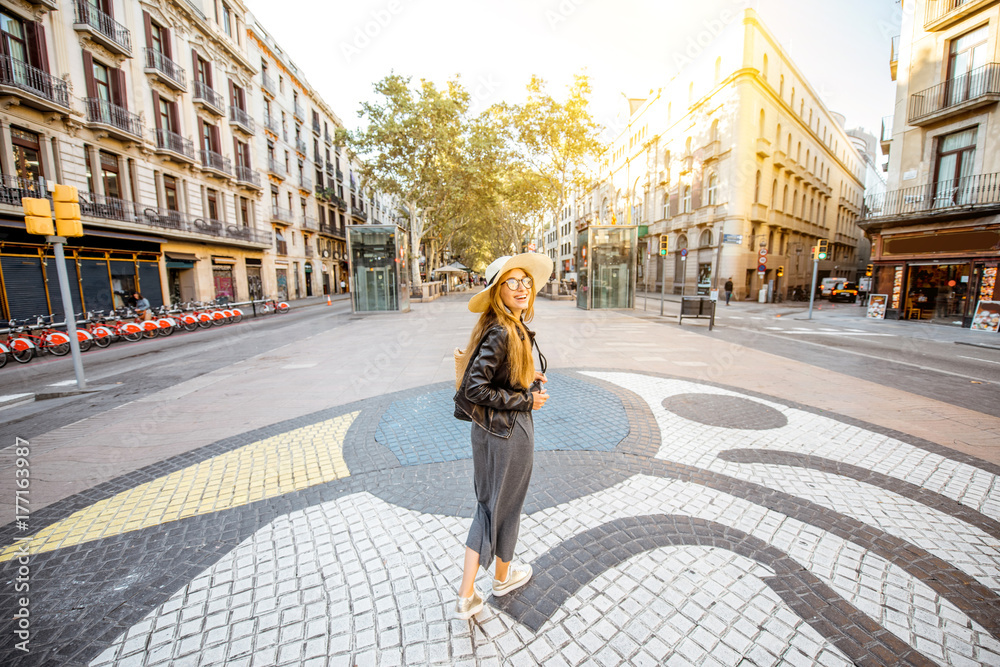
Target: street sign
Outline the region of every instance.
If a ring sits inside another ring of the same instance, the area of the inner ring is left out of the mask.
[[[743,240],[743,235],[737,234],[723,234],[723,243],[730,244],[742,244]]]
[[[680,250],[680,253],[682,257],[686,257],[688,253],[688,251],[686,248]]]
[[[535,252],[537,247],[536,244],[532,243],[528,245],[528,251],[531,252]]]
[[[762,274],[767,271],[766,270],[766,264],[762,263],[758,265],[758,272]]]
[[[767,248],[765,247],[761,247],[758,252],[758,253],[761,257],[765,257],[768,253]]]

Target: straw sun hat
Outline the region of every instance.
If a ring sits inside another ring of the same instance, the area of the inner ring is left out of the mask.
[[[520,268],[532,278],[533,284],[532,292],[537,292],[538,286],[547,280],[553,269],[553,262],[548,256],[538,253],[523,253],[515,256],[503,256],[497,259],[488,266],[485,273],[487,284],[484,290],[476,294],[470,299],[468,307],[471,312],[479,313],[484,312],[488,309],[490,291],[498,279],[509,271],[515,268]]]

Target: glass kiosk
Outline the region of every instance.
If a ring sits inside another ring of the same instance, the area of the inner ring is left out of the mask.
[[[577,307],[584,309],[621,309],[634,307],[635,287],[637,276],[637,241],[638,227],[634,225],[593,225],[579,231],[577,249],[578,284],[577,293]]]
[[[408,253],[407,235],[402,229],[394,225],[366,225],[347,225],[348,251],[352,298],[352,311],[356,313],[395,311],[408,312],[410,308],[409,280],[407,259]]]

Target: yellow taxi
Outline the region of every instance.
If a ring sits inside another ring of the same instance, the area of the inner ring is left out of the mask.
[[[857,283],[847,282],[842,282],[835,285],[831,292],[830,301],[843,301],[853,303],[857,301],[859,289]]]

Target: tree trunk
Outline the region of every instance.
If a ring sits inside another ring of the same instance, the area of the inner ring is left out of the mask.
[[[423,231],[423,221],[419,215],[417,207],[415,203],[411,201],[408,205],[408,209],[410,213],[410,236],[409,241],[410,251],[411,289],[420,289],[422,285],[419,260],[420,242]]]

